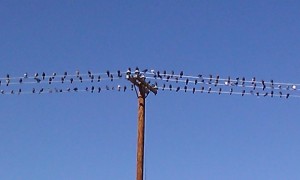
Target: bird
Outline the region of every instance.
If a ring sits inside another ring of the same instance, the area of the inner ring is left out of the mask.
[[[286,99],[288,99],[290,95],[289,92],[286,96]]]
[[[166,78],[167,83],[168,82],[170,78],[169,74]]]
[[[23,81],[23,79],[21,77],[19,80],[20,85]]]
[[[220,95],[222,91],[222,88],[219,88],[219,90],[218,94]]]
[[[72,84],[74,80],[73,78],[70,78],[70,83]]]
[[[91,93],[93,93],[95,88],[93,85],[91,88]]]
[[[123,89],[124,93],[126,91],[127,87],[128,86],[124,86]]]
[[[180,77],[181,79],[183,75],[183,71],[181,71],[180,73]]]
[[[165,69],[163,72],[163,75],[165,78],[167,73]]]
[[[99,75],[97,79],[98,82],[102,81],[101,80],[101,76]]]
[[[245,86],[245,77],[243,77],[242,80],[242,86]]]
[[[211,84],[212,79],[212,75],[210,73],[209,78],[209,84]]]
[[[134,73],[137,75],[141,74],[140,73],[139,68],[137,66]]]
[[[201,92],[202,94],[204,90],[204,86],[202,86],[201,88]]]
[[[46,75],[44,71],[42,74],[42,79],[44,80]]]
[[[6,85],[7,87],[10,83],[10,79],[6,79]]]
[[[209,87],[208,92],[209,94],[211,91],[211,87]]]
[[[90,78],[92,83],[94,80],[94,75],[90,75],[92,76]]]
[[[90,77],[92,74],[90,70],[88,70],[88,76]]]
[[[107,77],[110,77],[110,71],[108,70],[106,71]]]
[[[189,81],[189,79],[187,77],[185,84],[188,85]]]
[[[126,75],[130,76],[131,74],[131,68],[128,68],[127,72],[126,70]]]
[[[193,94],[194,94],[196,89],[195,88],[194,86],[193,90]]]
[[[66,72],[64,72],[64,78],[66,78],[68,73]]]
[[[35,79],[37,83],[40,83],[41,81],[42,80],[37,77],[33,78]]]
[[[231,96],[233,92],[233,88],[231,88],[230,90],[230,94]]]
[[[39,92],[40,95],[44,90],[42,87]]]
[[[271,83],[270,86],[273,90],[274,87],[274,81],[272,80],[269,82]]]
[[[55,71],[52,75],[54,78],[56,76],[56,72]]]
[[[122,76],[121,71],[119,69],[117,72],[117,75],[120,79]]]
[[[39,74],[37,72],[36,74],[35,72],[34,77],[37,78]]]
[[[0,79],[0,85],[1,87],[1,83],[2,83]]]
[[[106,90],[109,90],[109,86],[106,85]]]
[[[118,92],[119,91],[121,90],[121,86],[119,84],[117,87]]]
[[[89,91],[89,88],[87,87],[86,86],[85,91]]]
[[[11,94],[14,94],[14,90],[11,90]]]
[[[49,79],[48,83],[51,84],[52,82],[52,77],[49,77]]]
[[[110,74],[110,79],[112,83],[113,80],[113,76],[114,75]]]
[[[21,94],[21,90],[22,92],[21,87],[18,91],[18,94]]]
[[[187,92],[187,86],[184,87],[185,92]]]
[[[199,80],[195,79],[195,85],[199,82],[197,81]]]
[[[77,71],[75,72],[76,74],[77,79],[78,78],[80,74],[79,70],[75,70]]]
[[[147,69],[142,70],[143,73],[145,73],[149,70]]]
[[[242,96],[246,95],[245,94],[245,90],[242,91]]]
[[[169,90],[172,91],[172,85],[170,83],[169,88]]]
[[[180,87],[177,87],[176,91],[177,93],[180,89]]]
[[[177,77],[175,77],[176,83],[178,83],[179,78]]]
[[[69,88],[67,88],[67,92],[70,92],[72,90]]]
[[[256,80],[256,78],[254,76],[252,79],[252,84],[254,84]]]
[[[273,97],[274,93],[275,92],[271,91],[271,97]]]
[[[101,87],[98,87],[98,93],[102,92],[101,91]]]
[[[81,76],[80,75],[79,79],[82,84],[83,80]]]
[[[264,97],[268,96],[268,92],[267,91],[264,95]]]
[[[258,97],[260,95],[258,91],[256,94]]]
[[[164,91],[166,85],[164,83],[162,89]]]
[[[4,90],[1,90],[1,94],[5,94]]]
[[[28,78],[28,73],[24,73],[24,78]]]
[[[280,98],[281,98],[283,94],[280,90],[279,95],[280,93]]]
[[[61,77],[61,83],[64,83],[65,78],[63,77]]]
[[[34,87],[32,90],[32,93],[36,93],[34,92],[36,91]]]

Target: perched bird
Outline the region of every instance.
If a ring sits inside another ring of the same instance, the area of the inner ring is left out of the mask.
[[[177,93],[180,89],[180,87],[177,87],[176,91]]]
[[[95,88],[93,85],[91,88],[91,93],[93,93]]]
[[[7,87],[10,83],[10,79],[6,79],[6,85]]]
[[[165,69],[163,72],[163,75],[165,78],[167,73]]]
[[[274,81],[272,80],[269,82],[271,83],[270,86],[273,90],[274,88]]]
[[[64,78],[66,78],[68,74],[68,72],[64,72]]]
[[[222,88],[219,88],[219,90],[218,94],[220,95],[222,91]]]
[[[39,92],[40,95],[44,90],[42,87]]]
[[[52,77],[49,77],[49,79],[48,83],[51,84],[52,82]]]
[[[117,72],[117,75],[120,79],[122,76],[121,71],[119,69]]]
[[[170,78],[169,74],[166,78],[167,83],[168,82]]]
[[[242,91],[242,96],[246,95],[245,94],[245,90]]]
[[[77,71],[75,72],[76,74],[77,79],[78,78],[80,74],[79,70],[75,70]]]
[[[279,95],[280,93],[280,98],[281,98],[283,94],[280,90]]]
[[[101,80],[101,76],[99,75],[97,79],[98,82],[102,81]]]
[[[67,92],[70,92],[72,90],[69,88],[67,88]]]
[[[181,71],[180,73],[180,77],[181,79],[183,75],[183,71]]]
[[[28,78],[28,73],[24,73],[24,78]]]
[[[286,98],[289,98],[290,94],[288,93],[286,96]]]
[[[204,86],[202,86],[201,88],[201,92],[202,94],[204,90]]]
[[[273,97],[274,93],[275,92],[271,91],[271,97]]]
[[[92,75],[91,71],[88,71],[88,76],[90,77]]]
[[[70,83],[72,84],[74,80],[73,78],[70,78]]]
[[[114,79],[112,74],[110,74],[110,79],[112,83],[113,80]]]
[[[166,86],[164,83],[162,88],[163,92]]]
[[[149,70],[147,69],[142,70],[143,73],[145,73]]]
[[[119,91],[121,90],[121,86],[119,84],[117,87],[118,92]]]
[[[195,87],[194,87],[192,91],[193,91],[193,95],[194,94],[196,90]]]
[[[83,80],[83,79],[80,75],[79,79],[82,84]]]
[[[256,94],[258,97],[260,95],[258,91]]]
[[[38,84],[39,83],[41,82],[41,79],[40,79],[36,77],[34,78]]]
[[[34,92],[36,91],[34,87],[32,90],[32,93],[36,93]]]
[[[264,95],[264,97],[268,96],[268,92],[267,91]]]
[[[126,91],[127,87],[125,85],[123,88],[124,93]]]
[[[211,87],[209,87],[208,92],[209,94],[211,91]]]
[[[188,85],[189,81],[189,79],[187,77],[185,84]]]
[[[179,78],[177,77],[175,77],[176,83],[178,83]]]
[[[11,90],[11,94],[14,94],[14,90]]]
[[[86,86],[85,91],[89,91],[89,88],[87,87]]]
[[[169,88],[169,90],[172,91],[172,85],[170,83]]]
[[[94,75],[90,75],[92,76],[90,78],[92,83],[94,80]]]
[[[36,74],[35,72],[34,77],[37,78],[39,74],[37,72]]]
[[[45,80],[45,77],[46,75],[44,71],[42,74],[42,79]]]
[[[21,88],[18,90],[18,94],[21,94],[22,91]]]
[[[108,70],[106,71],[107,77],[110,77],[110,71]]]
[[[134,73],[137,75],[141,74],[140,73],[139,68],[137,66]]]
[[[198,82],[198,81],[196,78],[194,82],[195,84],[195,86]]]
[[[64,83],[65,78],[63,77],[61,77],[61,83]]]
[[[101,87],[98,87],[98,93],[102,92],[101,91]]]
[[[78,88],[76,87],[72,89],[76,92],[78,91]]]
[[[231,96],[233,92],[233,88],[231,88],[230,90],[230,94]]]
[[[23,81],[23,79],[21,77],[19,80],[20,85]]]
[[[185,92],[187,92],[187,86],[185,86],[184,89]]]
[[[242,86],[245,86],[245,77],[243,77],[242,80]]]

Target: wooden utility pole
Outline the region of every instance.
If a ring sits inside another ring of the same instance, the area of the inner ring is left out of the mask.
[[[157,88],[150,85],[146,82],[144,77],[142,73],[141,75],[138,69],[136,69],[135,74],[133,75],[132,76],[130,71],[127,71],[127,75],[126,77],[134,86],[138,88],[138,91],[136,90],[137,95],[138,99],[138,128],[137,149],[137,169],[136,180],[143,180],[144,162],[144,152],[145,122],[145,100],[150,91],[156,95],[157,93]]]

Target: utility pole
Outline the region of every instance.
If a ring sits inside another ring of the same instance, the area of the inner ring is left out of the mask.
[[[140,74],[140,73],[137,67],[133,76],[132,77],[131,72],[129,69],[127,72],[126,78],[134,85],[138,99],[138,128],[137,133],[138,131],[137,144],[137,161],[136,180],[143,180],[144,162],[144,152],[145,122],[145,100],[149,93],[151,92],[155,94],[156,96],[157,92],[157,87],[152,87],[154,86],[149,85],[149,83],[145,82],[145,78],[143,74]],[[138,90],[136,88],[137,86]]]

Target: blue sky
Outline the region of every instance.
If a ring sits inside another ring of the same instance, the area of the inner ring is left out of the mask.
[[[74,72],[78,69],[83,72],[91,71],[98,72],[125,70],[129,67],[149,68],[179,72],[183,70],[186,74],[218,74],[223,77],[234,76],[256,77],[263,79],[299,83],[298,77],[300,65],[300,34],[300,14],[298,1],[173,1],[44,1],[4,1],[0,1],[0,76],[5,77],[7,73],[17,77],[26,72],[32,73],[39,72],[53,73]],[[298,98],[285,99],[232,96],[225,95],[159,92],[157,96],[151,95],[147,98],[145,170],[147,180],[168,179],[176,180],[189,179],[246,179],[300,179],[299,168],[300,164],[299,121]],[[98,94],[86,93],[75,93],[9,96],[1,96],[0,145],[0,179],[10,180],[39,179],[79,180],[84,179],[134,179],[136,160],[136,134],[137,102],[135,93],[130,91],[123,93],[109,91]]]

